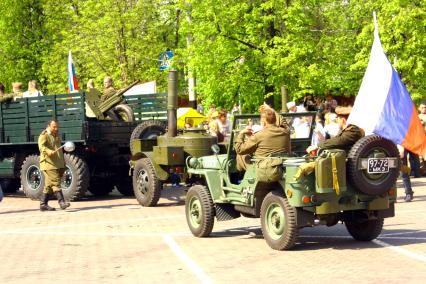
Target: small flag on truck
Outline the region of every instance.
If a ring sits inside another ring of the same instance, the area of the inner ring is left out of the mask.
[[[69,51],[68,64],[68,92],[71,93],[77,91],[78,91],[78,84],[76,76],[75,69],[72,57],[72,55],[71,51]]]

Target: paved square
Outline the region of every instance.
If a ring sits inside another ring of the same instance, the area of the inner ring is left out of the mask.
[[[331,227],[322,226],[302,229],[295,250],[281,252],[270,249],[261,235],[259,219],[241,218],[224,222],[216,222],[211,238],[193,238],[186,224],[184,205],[185,192],[181,189],[166,188],[158,206],[153,208],[142,208],[134,198],[123,197],[116,193],[102,199],[91,197],[73,204],[67,211],[43,212],[38,211],[38,202],[27,199],[21,192],[7,196],[0,204],[0,260],[0,283],[213,283],[329,283],[333,281],[348,283],[424,283],[426,276],[426,178],[412,179],[416,199],[410,203],[404,203],[402,185],[398,181],[399,195],[395,218],[386,219],[383,232],[377,240],[366,243],[353,241],[342,224]],[[57,206],[56,201],[50,201],[51,205]]]

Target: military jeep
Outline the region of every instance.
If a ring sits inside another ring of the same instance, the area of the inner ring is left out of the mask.
[[[225,152],[218,147],[213,146],[214,155],[199,157],[188,157],[187,162],[188,173],[205,182],[191,186],[187,194],[185,209],[188,226],[195,237],[208,237],[213,230],[215,216],[218,221],[230,220],[242,216],[261,219],[261,230],[266,241],[271,248],[279,250],[288,250],[294,246],[301,228],[319,225],[334,226],[340,221],[345,223],[348,232],[355,240],[370,241],[378,237],[381,232],[385,218],[394,216],[394,204],[396,200],[396,182],[399,172],[399,157],[397,148],[392,142],[376,135],[371,135],[364,137],[355,143],[347,154],[344,150],[322,150],[314,157],[307,156],[305,150],[310,145],[315,113],[302,113],[290,114],[282,114],[288,122],[291,129],[291,142],[292,150],[290,154],[264,158],[251,156],[251,162],[245,172],[238,172],[236,166],[236,155],[234,147],[234,138],[246,125],[259,123],[259,115],[235,115],[233,122],[233,130]],[[266,159],[279,160],[278,166],[283,171],[278,180],[267,181],[259,180],[260,162]],[[302,130],[294,128],[295,121],[303,119],[306,124]]]

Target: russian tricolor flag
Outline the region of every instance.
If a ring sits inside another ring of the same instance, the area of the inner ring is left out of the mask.
[[[69,93],[76,91],[78,91],[78,84],[76,76],[75,69],[72,57],[71,51],[69,51],[68,64],[68,87]]]
[[[359,91],[347,123],[352,124],[364,129],[365,133],[375,133],[394,142],[415,153],[423,156],[426,152],[426,137],[424,129],[420,122],[416,108],[405,86],[390,63],[382,47],[379,36],[377,23],[375,13],[374,16],[375,27],[374,36],[374,40],[368,65]]]

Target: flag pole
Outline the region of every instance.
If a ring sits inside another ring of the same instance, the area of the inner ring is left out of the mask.
[[[374,35],[378,37],[379,37],[379,31],[377,19],[376,15],[376,11],[374,9],[373,13],[374,29]]]

